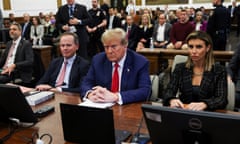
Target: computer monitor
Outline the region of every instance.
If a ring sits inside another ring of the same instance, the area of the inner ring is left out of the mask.
[[[1,92],[0,101],[0,121],[3,122],[9,122],[9,120],[13,118],[25,123],[35,123],[38,121],[36,116],[35,116],[33,111],[32,109],[26,100],[25,96],[23,94],[18,86],[8,85],[4,84],[0,84],[0,94]]]
[[[216,112],[200,111],[196,111],[186,110],[178,108],[172,108],[168,107],[154,106],[150,104],[143,104],[142,109],[146,123],[150,136],[150,138],[153,144],[239,144],[240,119],[240,115],[235,115],[223,113]]]

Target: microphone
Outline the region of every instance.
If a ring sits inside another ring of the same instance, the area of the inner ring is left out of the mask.
[[[144,116],[142,116],[138,127],[137,131],[134,135],[131,141],[131,143],[136,144],[145,144],[150,140],[150,136],[146,134],[141,134],[140,131],[141,130],[144,118]],[[152,90],[150,90],[147,97],[146,102],[150,102],[149,101],[151,98]],[[154,75],[151,81],[151,85],[155,79],[156,75]]]

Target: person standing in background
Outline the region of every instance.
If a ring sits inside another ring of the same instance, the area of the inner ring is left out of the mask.
[[[88,44],[88,55],[90,59],[96,54],[99,52],[105,51],[104,50],[102,43],[100,39],[102,34],[105,30],[107,23],[106,15],[102,9],[98,8],[98,0],[92,0],[92,10],[91,8],[88,12],[91,16],[93,20],[92,19],[91,23],[86,26],[86,28],[88,32],[90,39],[89,43]]]
[[[56,27],[63,32],[68,31],[73,32],[77,34],[79,38],[79,48],[77,54],[83,57],[84,58],[88,58],[87,53],[87,44],[89,41],[89,37],[86,29],[86,25],[87,25],[91,22],[92,18],[91,17],[87,11],[86,6],[82,5],[76,3],[75,0],[67,0],[67,4],[64,5],[60,7],[59,8],[56,14]]]
[[[230,26],[230,14],[226,7],[225,8],[222,4],[224,0],[213,0],[212,2],[214,7],[217,7],[213,10],[213,14],[209,17],[207,28],[207,32],[211,37],[213,41],[213,49],[216,50],[220,50],[224,51],[226,49],[227,37],[227,31],[229,30]]]
[[[109,16],[108,11],[109,13],[109,6],[107,2],[105,1],[107,0],[103,0],[103,2],[100,7],[103,11],[104,10],[106,16],[108,17]]]
[[[25,22],[21,24],[23,30],[22,31],[22,37],[26,40],[30,40],[30,36],[31,26],[32,24],[30,20],[30,15],[28,13],[24,13],[23,15],[24,21]]]
[[[130,15],[132,10],[133,11],[134,11],[135,14],[136,12],[136,8],[134,3],[133,0],[129,0],[129,4],[127,5],[126,10],[127,14]]]

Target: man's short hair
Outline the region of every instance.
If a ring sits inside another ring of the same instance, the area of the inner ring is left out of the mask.
[[[73,36],[74,39],[74,43],[77,45],[79,45],[79,39],[77,34],[75,33],[69,32],[65,32],[61,34],[60,39],[64,36],[70,35],[68,36]]]
[[[117,39],[121,40],[121,44],[124,45],[128,46],[126,45],[128,45],[128,41],[126,37],[126,33],[123,29],[119,28],[113,28],[115,29],[110,29],[105,31],[102,35],[101,39],[102,43],[103,43],[110,39],[110,40],[113,39]]]

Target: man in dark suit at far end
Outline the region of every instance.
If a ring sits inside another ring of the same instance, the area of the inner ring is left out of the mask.
[[[78,35],[80,44],[77,54],[83,57],[83,58],[87,58],[87,44],[89,41],[88,33],[87,32],[85,26],[89,24],[91,21],[92,20],[90,15],[89,15],[85,6],[75,3],[75,0],[67,0],[67,4],[60,7],[56,15],[56,24],[57,28],[63,32],[68,31],[76,33]]]
[[[79,43],[78,36],[74,33],[68,32],[64,32],[60,37],[60,49],[62,56],[57,58],[52,61],[48,69],[38,83],[36,87],[36,89],[41,90],[49,90],[58,91],[79,92],[82,79],[86,74],[88,70],[89,65],[88,61],[81,57],[77,55],[76,54],[77,49],[78,51]]]
[[[103,33],[102,37],[102,41],[104,46],[105,52],[100,53],[94,56],[89,70],[81,86],[81,95],[85,101],[86,98],[94,102],[101,102],[103,103],[108,102],[112,102],[120,104],[124,104],[136,102],[141,101],[146,101],[149,96],[151,89],[151,85],[148,68],[149,67],[149,63],[147,59],[141,55],[127,48],[127,42],[126,33],[120,28],[114,28],[116,29],[107,30]]]
[[[32,78],[32,73],[33,71],[32,66],[34,59],[33,53],[32,46],[30,42],[25,40],[21,37],[22,32],[22,28],[20,24],[13,22],[10,26],[9,32],[9,36],[13,39],[6,44],[6,49],[0,59],[0,66],[1,70],[0,79],[0,83],[7,83],[14,79],[15,78],[19,78],[25,83],[30,83],[30,82]]]
[[[22,31],[22,37],[26,40],[30,40],[30,32],[32,23],[31,23],[30,19],[30,15],[28,13],[24,13],[23,15],[24,21],[25,22],[21,24],[23,30]]]

